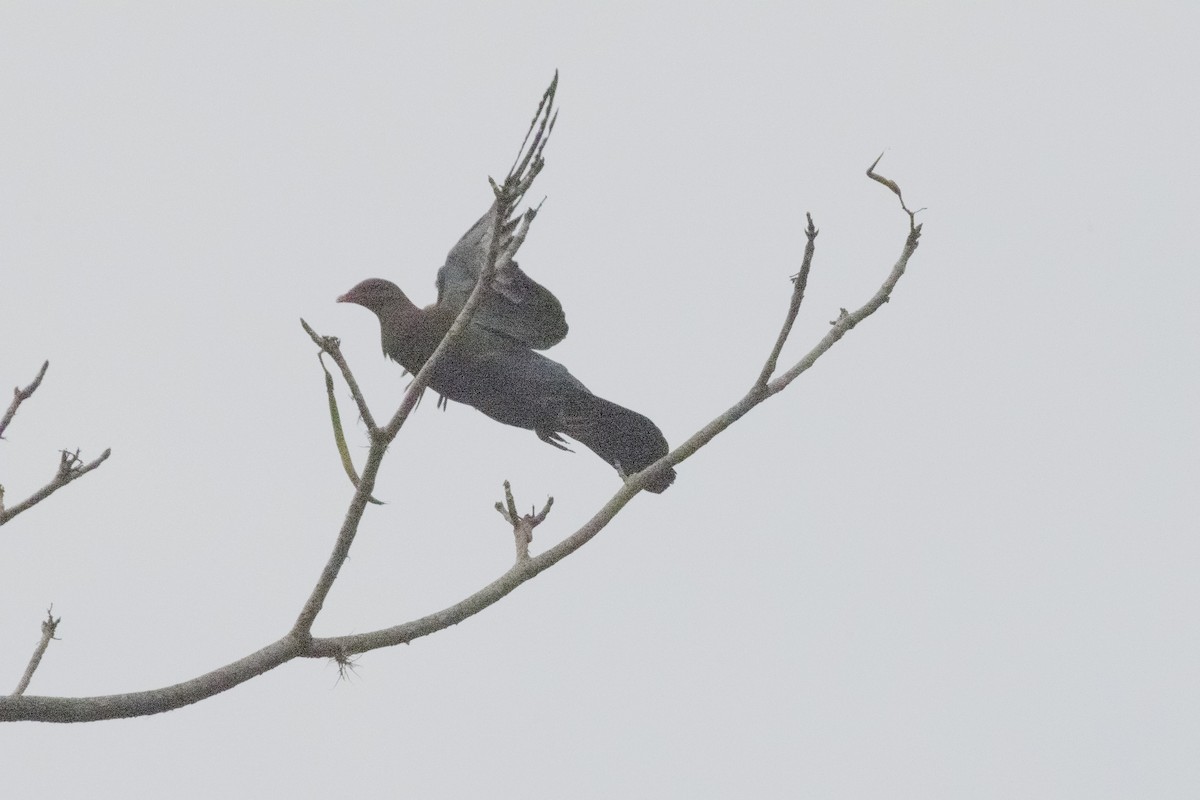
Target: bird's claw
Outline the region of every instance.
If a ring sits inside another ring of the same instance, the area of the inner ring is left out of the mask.
[[[575,452],[566,446],[566,440],[561,437],[557,432],[552,431],[536,430],[535,432],[539,439],[561,450],[568,452]]]

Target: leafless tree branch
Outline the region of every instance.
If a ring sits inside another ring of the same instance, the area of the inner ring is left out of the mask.
[[[534,510],[528,515],[520,515],[517,510],[510,483],[506,480],[504,484],[505,496],[505,503],[497,502],[494,507],[513,528],[516,550],[516,564],[529,560],[529,547],[532,542],[533,534],[533,529],[545,521],[553,505],[553,497],[549,497],[541,512]]]
[[[766,391],[768,381],[774,373],[782,350],[788,338],[802,303],[810,269],[815,250],[815,241],[818,231],[814,225],[811,213],[806,213],[807,227],[805,231],[807,242],[800,270],[792,279],[794,285],[788,312],[775,344],[759,376],[756,386],[759,391]]]
[[[49,363],[47,359],[43,364],[34,380],[26,388],[14,387],[13,394],[13,399],[0,421],[0,436],[1,438],[22,402],[32,396],[40,385],[48,369]]]
[[[106,449],[98,458],[86,463],[80,458],[79,451],[62,450],[58,469],[53,479],[40,489],[21,502],[6,508],[4,500],[5,494],[4,487],[0,485],[0,526],[42,501],[59,489],[95,469],[111,455],[111,449]],[[22,403],[31,397],[40,385],[48,369],[49,363],[45,361],[34,380],[26,388],[15,387],[13,399],[0,421],[0,436],[5,431]]]
[[[319,355],[328,354],[338,367],[345,381],[358,408],[360,416],[367,429],[369,435],[374,436],[378,434],[378,427],[353,374],[340,350],[340,340],[336,337],[318,335],[305,320],[301,319],[301,325],[320,349]]]
[[[61,621],[61,617],[55,618],[52,613],[53,606],[47,612],[47,619],[42,622],[41,627],[42,634],[39,642],[12,696],[19,696],[24,694],[49,645],[55,634],[57,626]]]
[[[111,449],[106,449],[100,456],[90,462],[84,463],[79,457],[79,451],[61,451],[60,464],[55,476],[51,481],[24,500],[6,509],[2,506],[2,494],[0,494],[0,525],[4,525],[14,517],[45,499],[59,489],[100,466],[111,454]]]
[[[659,472],[681,463],[759,404],[784,389],[854,327],[886,303],[917,247],[921,228],[901,199],[902,208],[909,215],[910,231],[900,256],[878,291],[856,312],[843,310],[826,335],[785,373],[774,378],[777,362],[798,314],[815,248],[816,229],[809,217],[808,243],[785,319],[764,367],[745,396],[656,463],[631,477],[581,528],[537,556],[528,554],[533,528],[547,517],[552,500],[538,514],[518,515],[510,486],[505,483],[505,502],[495,505],[514,530],[517,552],[515,564],[493,582],[454,605],[420,619],[368,633],[320,638],[311,636],[312,626],[351,546],[385,452],[407,418],[427,382],[431,368],[469,320],[499,259],[512,256],[515,248],[499,246],[501,227],[541,166],[541,149],[553,124],[553,83],[534,119],[532,144],[502,187],[498,187],[488,265],[482,272],[469,300],[440,346],[411,384],[397,412],[382,430],[368,422],[370,445],[364,468],[327,564],[291,630],[279,640],[239,660],[197,678],[159,690],[88,698],[67,698],[14,696],[0,699],[0,720],[85,721],[158,713],[206,699],[296,658],[331,658],[344,667],[357,654],[410,641],[444,629],[475,615],[583,546],[605,527]],[[322,351],[336,350],[336,340],[318,336],[305,326]],[[878,160],[867,173],[899,195],[899,186],[873,173]],[[348,377],[361,412],[367,403]],[[523,222],[526,227],[533,215],[527,211]],[[339,362],[345,377],[351,372]]]

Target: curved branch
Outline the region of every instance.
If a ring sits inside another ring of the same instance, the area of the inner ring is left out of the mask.
[[[81,722],[142,716],[159,713],[192,704],[225,691],[266,672],[296,657],[301,649],[297,640],[288,636],[228,665],[185,682],[154,690],[113,695],[75,698],[35,696],[12,696],[0,698],[0,721],[30,720],[48,722]]]
[[[88,698],[63,698],[16,696],[0,698],[0,720],[31,720],[70,722],[153,714],[187,705],[220,693],[297,657],[331,657],[344,665],[352,654],[407,642],[452,626],[485,609],[543,571],[570,555],[596,536],[658,472],[681,463],[763,401],[783,390],[848,332],[886,303],[918,244],[921,227],[900,200],[910,220],[910,231],[900,257],[879,289],[858,311],[843,311],[829,332],[797,363],[780,376],[766,383],[760,374],[747,395],[653,465],[631,477],[580,529],[536,557],[522,557],[518,541],[518,562],[492,583],[446,609],[404,624],[364,634],[321,638],[311,637],[311,626],[348,552],[387,445],[410,409],[428,371],[423,368],[391,422],[372,439],[368,458],[330,560],[291,632],[276,642],[233,663],[186,682],[153,691]],[[763,372],[770,375],[794,322],[803,292],[802,278],[812,255],[808,249],[784,323]],[[514,503],[503,511],[517,529],[528,522],[527,532],[532,530],[532,520],[546,515],[517,519]],[[441,353],[456,331],[453,327],[438,349]],[[879,180],[899,194],[899,188],[885,179]],[[462,322],[471,306],[470,302],[455,324]],[[810,222],[810,246],[816,233]],[[491,261],[500,256],[493,245]],[[478,283],[471,300],[480,293]]]

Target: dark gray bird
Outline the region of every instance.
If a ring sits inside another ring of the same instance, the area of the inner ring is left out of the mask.
[[[669,447],[660,429],[646,417],[593,394],[562,365],[534,351],[550,347],[565,338],[568,328],[561,305],[552,293],[526,275],[513,260],[501,264],[468,327],[437,364],[428,385],[444,398],[467,404],[502,423],[533,430],[541,440],[567,451],[563,434],[577,440],[625,475],[633,475],[667,454]],[[387,279],[366,279],[338,298],[338,302],[356,303],[374,312],[380,321],[383,353],[415,375],[432,354],[467,301],[487,260],[492,214],[491,209],[453,246],[437,276],[438,301],[422,309],[413,304],[400,288]],[[666,470],[645,487],[659,494],[675,481],[675,470]],[[502,245],[511,241],[516,220],[501,226]]]

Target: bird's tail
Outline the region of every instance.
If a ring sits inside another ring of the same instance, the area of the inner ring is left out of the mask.
[[[585,391],[577,393],[567,404],[560,419],[563,426],[560,431],[583,444],[625,475],[631,475],[644,469],[668,453],[669,446],[660,429],[647,417]],[[645,487],[648,492],[661,493],[672,484],[677,474],[672,468],[658,475]]]

